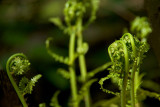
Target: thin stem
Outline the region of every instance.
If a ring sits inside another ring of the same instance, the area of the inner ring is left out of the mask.
[[[79,57],[79,63],[81,75],[81,78],[84,84],[87,80],[87,74],[86,65],[85,58],[84,54],[80,54]],[[78,48],[82,48],[83,43],[82,30],[82,20],[83,19],[79,18],[78,22],[77,26],[78,24],[77,28],[78,26],[78,30],[77,35],[78,37],[77,40],[78,38],[77,42]],[[90,107],[90,95],[89,90],[88,88],[84,97],[85,101],[85,107]]]
[[[113,64],[111,63],[113,62],[108,62],[104,64],[99,67],[98,67],[95,69],[91,71],[87,74],[87,78],[89,78],[93,77],[93,76],[101,71],[105,70],[106,69]]]
[[[135,61],[134,63],[131,74],[131,107],[135,107],[135,90],[136,92],[135,87],[135,74],[137,67],[137,63]]]
[[[119,103],[119,96],[116,96],[110,99],[106,99],[98,101],[94,104],[93,103],[93,107],[108,107],[110,105]]]
[[[86,68],[86,64],[84,54],[80,54],[79,57],[79,64],[81,72],[81,77],[83,82],[87,81],[86,80],[87,72]],[[82,30],[82,21],[80,17],[78,21],[78,27],[77,25],[78,29],[77,34],[78,37],[77,40],[78,38],[77,42],[78,48],[82,48],[83,43]]]
[[[26,58],[24,55],[25,54],[19,53],[12,55],[8,60],[6,66],[7,74],[16,92],[23,106],[24,107],[28,107],[28,106],[22,94],[21,94],[19,89],[16,83],[11,74],[10,65],[11,67],[11,62],[13,59],[14,58],[18,56],[20,56]]]
[[[126,107],[126,89],[128,76],[125,72],[123,81],[122,85],[121,98],[121,107]]]
[[[78,94],[77,96],[77,90],[76,77],[74,65],[74,60],[75,50],[74,52],[75,46],[75,31],[74,29],[71,35],[70,35],[69,50],[69,55],[70,67],[69,65],[70,76],[71,90],[72,93],[73,107],[79,107],[79,105],[77,101],[76,102],[77,98]]]
[[[124,51],[125,65],[124,77],[123,78],[122,85],[121,98],[121,107],[126,107],[126,89],[128,76],[129,70],[129,59],[128,54],[127,47],[124,42],[120,40],[121,44],[122,43]]]
[[[130,39],[133,52],[133,57],[134,55],[135,59],[132,70],[131,75],[131,89],[130,93],[131,97],[131,107],[135,107],[135,91],[136,93],[135,84],[135,74],[137,67],[137,62],[136,58],[137,56],[136,52],[136,48],[133,37],[130,33],[126,33],[126,35],[128,35]]]

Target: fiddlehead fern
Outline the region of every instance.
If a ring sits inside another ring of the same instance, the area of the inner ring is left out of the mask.
[[[121,72],[121,75],[123,79],[122,82],[121,97],[121,106],[124,107],[126,106],[126,92],[127,82],[129,70],[129,58],[127,48],[127,46],[126,46],[124,41],[120,40],[116,41],[115,40],[114,44],[111,44],[108,49],[109,54],[111,59],[113,63],[113,70],[117,71],[118,69],[118,72]],[[109,50],[112,49],[112,51]],[[118,49],[116,50],[113,49]]]
[[[101,79],[100,82],[101,88],[106,91],[107,90],[102,87],[104,79],[114,78],[115,75],[118,79],[119,78],[117,82],[118,84],[120,80],[121,82],[120,78],[122,78],[122,86],[120,87],[121,91],[121,106],[124,107],[126,106],[126,98],[127,90],[130,91],[131,101],[131,103],[132,107],[135,107],[136,92],[137,88],[135,88],[135,73],[139,71],[140,63],[141,63],[143,58],[143,54],[148,51],[149,47],[147,43],[145,42],[141,42],[135,37],[134,37],[129,33],[125,33],[121,38],[121,39],[116,41],[109,46],[108,51],[110,57],[113,64],[110,69],[110,74],[106,77]],[[130,76],[131,80],[129,78]],[[129,73],[130,72],[132,73]]]
[[[142,40],[146,41],[146,39],[148,35],[149,34],[153,31],[152,30],[148,21],[148,18],[146,17],[137,17],[131,22],[131,26],[130,29],[131,33],[136,34],[136,38],[137,37]]]
[[[25,67],[26,65],[25,69],[21,68],[23,69],[17,69],[20,68],[20,67],[22,63],[22,62],[26,62],[24,60],[28,60],[27,59],[25,55],[21,53],[18,53],[13,55],[8,59],[6,66],[7,73],[10,80],[19,98],[23,106],[25,107],[29,106],[26,104],[26,102],[22,94],[21,94],[19,89],[14,79],[13,78],[12,73],[11,75],[12,71],[14,75],[15,72],[15,74],[19,74],[23,73],[24,72],[21,72],[22,71],[26,70],[26,68],[27,67],[27,70],[29,67],[30,63],[26,64],[25,63]],[[15,71],[15,69],[19,70],[18,71]],[[15,67],[17,66],[18,68]],[[19,60],[20,58],[21,60]],[[22,59],[23,61],[21,61]],[[20,73],[18,72],[20,71],[20,72]]]
[[[7,71],[11,72],[16,75],[21,75],[29,70],[29,67],[30,63],[28,59],[27,61],[27,58],[24,54],[20,53],[16,53],[18,54],[15,54],[8,59],[6,67]]]
[[[28,106],[24,98],[24,95],[28,93],[31,94],[32,90],[33,90],[33,86],[35,86],[35,82],[37,82],[37,80],[41,77],[40,73],[39,75],[37,75],[30,80],[28,78],[24,77],[23,76],[19,83],[19,87],[18,87],[16,82],[14,78],[15,77],[18,75],[22,75],[26,73],[29,69],[30,62],[29,61],[26,56],[22,53],[18,53],[13,55],[8,59],[6,66],[7,74],[17,94],[21,102],[24,107],[28,107]]]

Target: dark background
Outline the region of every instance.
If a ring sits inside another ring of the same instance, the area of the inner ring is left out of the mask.
[[[30,74],[32,76],[39,73],[43,75],[32,94],[27,96],[28,98],[27,102],[32,106],[37,106],[39,103],[46,102],[48,105],[53,94],[57,90],[62,90],[59,99],[61,104],[65,107],[67,103],[70,93],[70,88],[69,81],[60,76],[57,72],[57,68],[62,68],[67,66],[57,63],[49,56],[45,47],[45,40],[51,35],[54,39],[54,45],[52,46],[54,51],[62,55],[68,55],[68,41],[69,36],[63,34],[63,32],[56,27],[56,26],[49,22],[49,18],[57,16],[61,17],[63,20],[63,10],[66,0],[0,0],[0,66],[1,70],[5,71],[5,66],[6,62],[10,55],[18,52],[22,52],[27,56],[31,63],[31,67]],[[158,85],[160,82],[160,72],[159,68],[160,56],[160,47],[159,43],[160,39],[159,34],[160,23],[159,18],[160,4],[158,0],[104,0],[100,0],[100,4],[99,9],[97,13],[97,18],[95,22],[90,25],[88,29],[84,31],[83,36],[85,41],[89,43],[89,51],[86,55],[86,62],[88,71],[89,71],[109,61],[107,49],[110,43],[122,36],[124,27],[129,27],[131,21],[137,16],[148,16],[150,22],[153,29],[153,33],[149,37],[148,41],[150,45],[150,51],[146,54],[147,56],[144,60],[141,69],[141,73],[145,73],[145,74],[142,86],[145,89],[159,93],[160,93],[160,86]],[[101,91],[98,83],[94,83],[91,88],[92,103],[103,99],[107,99],[113,97],[112,95],[106,94]],[[14,92],[11,85],[7,85],[5,89],[4,88],[5,83],[10,82],[5,79],[6,75],[5,73],[2,73],[1,80],[1,95],[0,93],[1,98],[0,102],[1,106],[6,106],[8,104],[4,102],[9,100],[4,90],[8,90],[7,87],[11,88],[7,94]],[[153,107],[153,102],[155,107],[160,107],[160,102],[153,98],[147,98],[144,102],[143,100],[144,107]],[[107,69],[105,71],[96,75],[96,77],[100,79],[108,74]],[[19,100],[14,94],[12,100]],[[107,84],[108,88],[110,85]],[[10,101],[11,104],[13,101]]]

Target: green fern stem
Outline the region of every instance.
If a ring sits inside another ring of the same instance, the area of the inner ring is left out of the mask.
[[[79,55],[79,63],[81,75],[82,82],[85,83],[87,80],[87,74],[86,65],[84,53],[83,53]],[[83,43],[82,30],[82,18],[80,17],[77,22],[77,29],[78,27],[77,36],[78,36],[77,40],[77,44],[78,48],[82,48],[83,46],[82,47]],[[87,90],[84,97],[85,103],[85,107],[90,107],[91,106],[90,101],[90,96],[89,89],[87,89]]]
[[[13,63],[11,63],[14,58],[17,57],[22,57],[26,59],[28,58],[23,54],[21,53],[19,53],[12,55],[8,60],[6,66],[7,74],[16,92],[23,106],[24,107],[28,107],[28,106],[22,94],[21,94],[19,89],[16,83],[11,74],[12,70],[11,72],[11,67]]]
[[[127,33],[123,36],[128,35],[130,40],[133,52],[133,55],[135,58],[132,70],[131,75],[131,89],[130,93],[131,97],[131,107],[135,107],[135,91],[136,93],[135,86],[135,73],[137,69],[137,59],[136,61],[137,53],[136,55],[137,51],[136,53],[136,48],[133,36],[129,33]]]
[[[125,45],[124,41],[119,40],[119,41],[123,46],[124,53],[125,63],[125,69],[123,77],[122,85],[121,96],[121,107],[126,107],[126,89],[128,76],[129,70],[129,60],[127,48],[126,43]]]
[[[135,91],[136,93],[135,86],[135,73],[137,68],[137,64],[135,60],[132,70],[131,75],[131,107],[135,107]]]
[[[71,89],[72,95],[73,107],[79,107],[79,105],[77,101],[77,95],[78,97],[77,92],[77,90],[76,77],[74,65],[74,61],[75,51],[75,35],[76,37],[74,27],[73,30],[70,36],[69,49],[69,59],[70,63],[69,67],[70,77]]]
[[[84,55],[82,52],[79,56],[79,63],[81,74],[81,78],[83,82],[85,82],[87,78],[86,79],[87,75],[86,64]],[[77,39],[77,45],[79,49],[80,47],[80,50],[83,46],[82,47],[83,43],[82,30],[82,20],[80,17],[77,23],[79,23],[77,25],[78,29],[77,34],[78,38]]]

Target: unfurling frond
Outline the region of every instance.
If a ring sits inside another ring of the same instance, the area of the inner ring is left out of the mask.
[[[94,21],[96,18],[96,13],[98,9],[99,5],[99,1],[101,0],[91,0],[91,5],[92,11],[91,12],[91,16],[89,20],[90,23]]]
[[[147,38],[147,37],[152,31],[151,27],[148,21],[147,17],[137,17],[131,22],[131,26],[130,30],[132,33],[136,35],[136,37],[140,38],[141,40]]]
[[[46,40],[46,47],[49,54],[51,56],[57,61],[61,63],[67,64],[68,66],[69,61],[68,57],[64,58],[64,57],[57,54],[52,51],[51,52],[50,45],[50,41],[54,39],[50,37]]]
[[[121,78],[122,80],[121,85],[122,83],[122,87],[120,87],[121,91],[121,98],[123,102],[121,104],[122,107],[126,106],[126,100],[125,102],[126,96],[127,89],[128,90],[130,90],[131,101],[131,105],[133,106],[135,105],[135,101],[137,89],[139,86],[141,82],[139,80],[135,87],[135,74],[138,79],[138,74],[137,74],[139,70],[140,66],[141,63],[145,53],[148,51],[149,47],[149,46],[146,41],[140,41],[137,37],[133,37],[130,33],[126,33],[120,38],[121,39],[114,42],[109,46],[108,51],[110,57],[113,64],[110,70],[110,73],[114,72],[113,73],[113,74],[118,73],[120,74],[120,78],[118,80]],[[110,74],[108,76],[102,79],[101,83],[102,84],[104,80],[109,78]],[[111,93],[111,92],[103,88],[102,85],[101,86],[102,90],[107,92]],[[128,106],[130,106],[129,104]]]
[[[119,94],[119,92],[114,92],[104,88],[103,85],[104,81],[111,78],[115,78],[119,77],[119,74],[115,73],[113,73],[115,74],[111,73],[105,77],[100,79],[99,83],[101,87],[100,89],[103,89],[101,90],[107,93],[112,94],[118,96]],[[120,81],[120,80],[121,79],[117,80]]]
[[[58,102],[58,96],[60,92],[61,91],[56,91],[51,99],[50,106],[53,107],[61,107]]]
[[[23,77],[19,83],[19,88],[21,92],[23,95],[27,94],[31,94],[33,90],[33,86],[34,87],[36,82],[38,82],[38,81],[41,77],[42,75],[39,74],[35,76],[30,80],[25,77]]]
[[[83,15],[86,11],[86,7],[85,6],[82,2],[72,1],[69,0],[69,2],[68,0],[65,6],[64,13],[65,17],[65,21],[68,26],[72,26],[70,25],[75,24],[78,18],[83,16]]]
[[[8,59],[8,61],[6,67],[8,70],[9,71],[16,75],[22,75],[23,74],[29,70],[30,63],[26,56],[22,53],[18,53],[13,55]]]
[[[14,61],[11,63],[14,63],[14,67],[13,65],[12,68],[13,72],[14,72],[18,75],[22,75],[24,72],[29,70],[29,66],[30,64],[29,60],[25,59],[21,59],[20,57],[15,57]]]
[[[90,23],[91,24],[96,18],[96,14],[99,6],[99,1],[101,0],[90,0],[90,5],[91,11],[91,15],[89,19],[85,25],[84,28],[88,27]]]
[[[70,77],[70,73],[64,69],[61,68],[57,70],[59,74],[61,74],[64,78],[69,79]]]
[[[32,89],[35,84],[36,81],[37,83],[37,80],[42,76],[40,75],[41,74],[37,75],[30,80],[28,78],[20,76],[21,77],[23,78],[17,80],[16,82],[15,80],[17,75],[22,75],[28,71],[29,69],[30,62],[29,61],[26,56],[22,53],[17,53],[13,55],[8,59],[6,66],[7,74],[17,94],[17,95],[19,98],[23,106],[24,107],[28,107],[28,106],[24,98],[24,95],[28,93],[31,93],[32,91]],[[19,86],[17,85],[18,81],[19,80],[20,80],[19,82]],[[12,75],[14,74],[15,76]]]
[[[133,65],[133,64],[136,60],[138,66],[142,60],[144,56],[143,54],[149,50],[149,46],[146,42],[142,42],[138,40],[138,38],[132,36],[131,34],[127,33],[123,35],[121,39],[116,41],[109,46],[108,50],[111,60],[113,63],[112,69],[117,72],[121,73],[123,69],[124,70],[125,65],[124,65],[126,60],[127,61],[128,61],[130,65]],[[125,52],[128,53],[128,58],[125,58],[125,54],[124,54]],[[125,51],[124,49],[123,45],[125,45],[127,49]],[[131,67],[133,66],[129,66]],[[128,68],[130,69],[132,68]]]

